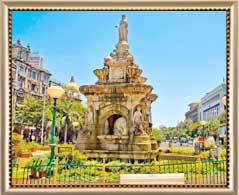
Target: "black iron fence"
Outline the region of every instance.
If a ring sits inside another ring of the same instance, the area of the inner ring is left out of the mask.
[[[58,184],[72,185],[77,184],[100,184],[104,183],[115,184],[120,184],[120,174],[156,174],[179,173],[184,173],[185,180],[185,184],[216,185],[226,185],[227,181],[227,167],[226,160],[208,160],[202,161],[200,160],[192,162],[178,161],[166,161],[163,160],[159,161],[155,161],[148,163],[123,163],[115,165],[113,163],[109,163],[94,161],[63,163],[56,164],[55,166],[42,165],[41,163],[30,165],[32,166],[19,167],[17,164],[12,166],[12,185],[25,185]]]

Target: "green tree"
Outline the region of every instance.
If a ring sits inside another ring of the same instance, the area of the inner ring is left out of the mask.
[[[207,125],[207,127],[210,133],[218,134],[217,133],[220,126],[220,120],[217,118],[210,120]]]
[[[193,123],[191,119],[186,119],[182,121],[177,124],[176,129],[175,135],[178,137],[183,137],[187,138],[191,136],[190,127]]]
[[[81,103],[77,101],[70,101],[65,97],[61,99],[59,103],[59,110],[62,114],[61,124],[64,129],[64,143],[67,143],[69,129],[70,127],[71,131],[70,133],[74,135],[70,137],[74,137],[76,132],[75,131],[72,124],[74,122],[79,122],[79,126],[82,126],[83,122],[84,115],[85,109]]]
[[[57,135],[64,129],[65,138],[64,142],[67,143],[67,134],[71,128],[70,133],[75,135],[77,130],[72,128],[72,122],[79,122],[79,127],[81,127],[83,122],[85,107],[78,101],[70,100],[65,96],[58,100],[57,101],[56,126]],[[34,126],[39,129],[42,127],[43,99],[36,99],[31,96],[27,96],[24,98],[24,102],[22,106],[17,107],[16,117],[16,121],[20,122],[22,124],[26,123]],[[45,111],[44,109],[45,117],[45,122],[44,126],[48,133],[48,135],[50,134],[52,122],[52,118],[53,104],[51,99],[47,99],[45,103]]]
[[[220,124],[226,124],[227,121],[226,112],[224,112],[217,117],[217,118],[220,122]]]
[[[162,139],[162,134],[160,130],[156,128],[152,128],[152,133],[155,138],[157,141],[161,141]]]
[[[43,107],[43,102],[40,98],[39,100],[31,96],[27,96],[24,98],[24,102],[22,106],[18,106],[17,108],[16,117],[16,121],[20,122],[21,123],[28,123],[35,126],[35,127],[39,127],[41,126]],[[46,103],[46,110],[49,109],[49,105],[50,104]]]
[[[198,129],[202,126],[200,122],[201,121],[197,121],[197,122],[191,124],[189,128],[191,131],[197,130]]]

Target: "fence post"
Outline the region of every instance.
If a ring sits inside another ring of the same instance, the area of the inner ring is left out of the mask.
[[[153,166],[154,164],[154,172],[156,175],[157,171],[157,164],[156,157],[154,157]]]
[[[199,155],[197,160],[198,166],[198,171],[197,169],[198,177],[199,184],[201,184],[201,171],[202,167],[201,156]]]
[[[103,157],[102,166],[102,175],[103,183],[105,183],[105,179],[106,173],[105,168],[106,168],[105,164],[105,160]]]

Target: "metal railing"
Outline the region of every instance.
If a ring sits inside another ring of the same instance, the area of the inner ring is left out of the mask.
[[[135,164],[129,163],[122,163],[119,165],[111,165],[104,162],[94,161],[91,165],[89,161],[83,162],[60,163],[56,166],[41,165],[41,163],[31,165],[31,166],[20,167],[17,165],[12,166],[12,185],[23,185],[60,184],[70,185],[79,184],[119,184],[120,180],[120,174],[155,174],[178,173],[184,173],[185,179],[185,184],[208,185],[227,185],[227,167],[226,160],[208,160],[202,161],[200,160],[192,162],[180,161],[168,161],[163,160],[146,163],[139,163]]]

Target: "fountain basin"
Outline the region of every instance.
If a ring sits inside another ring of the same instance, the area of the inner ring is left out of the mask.
[[[123,151],[127,150],[128,140],[129,140],[129,136],[127,136],[121,135],[123,136],[117,135],[101,135],[96,137],[98,138],[100,143],[101,149],[111,151]]]

